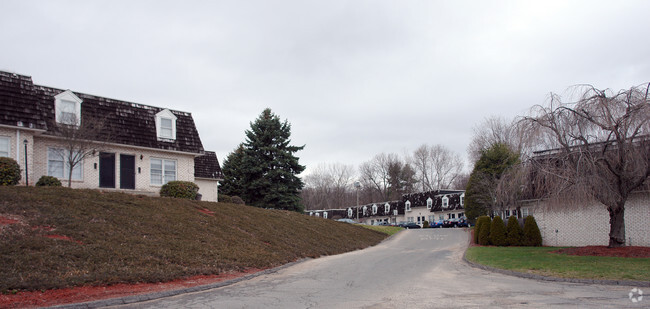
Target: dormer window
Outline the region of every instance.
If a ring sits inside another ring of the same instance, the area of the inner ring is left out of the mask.
[[[390,205],[391,204],[387,203],[383,206],[385,207],[385,211],[384,212],[385,214],[389,214],[390,212]]]
[[[465,195],[464,193],[460,195],[460,206],[464,206],[464,201]]]
[[[431,197],[429,197],[426,201],[427,205],[427,209],[432,209],[432,207],[433,201]]]
[[[398,215],[398,209],[394,209],[393,211],[393,215],[396,216]]]
[[[327,212],[323,212],[323,218],[326,219],[328,218],[328,213]]]
[[[349,218],[351,218],[353,216],[353,212],[352,208],[348,208],[347,213]]]
[[[375,204],[373,204],[372,208],[372,212],[373,216],[375,214],[377,214],[377,205]]]
[[[70,90],[67,90],[55,96],[55,119],[56,123],[70,125],[79,126],[81,123],[81,106],[82,100],[78,97]]]
[[[448,208],[449,206],[449,198],[446,196],[445,195],[442,199],[442,208]]]
[[[156,115],[156,128],[158,140],[176,140],[176,123],[177,117],[167,109],[164,109]]]
[[[367,212],[367,207],[365,204],[363,207],[363,215],[365,216]]]
[[[411,211],[411,203],[408,199],[405,203],[405,210],[407,211]]]

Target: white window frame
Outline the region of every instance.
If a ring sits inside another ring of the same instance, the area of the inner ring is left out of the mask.
[[[54,96],[55,102],[55,120],[57,123],[71,125],[79,126],[81,123],[81,104],[83,101],[78,97],[70,90],[67,90]],[[63,117],[64,110],[64,106],[68,104],[72,104],[74,117],[73,122]]]
[[[387,203],[383,206],[385,207],[385,211],[384,212],[385,214],[389,214],[390,212],[390,205],[391,204]]]
[[[328,218],[328,213],[327,212],[323,212],[323,218],[326,219]]]
[[[351,218],[353,216],[353,212],[352,208],[348,208],[347,213],[349,218]]]
[[[426,201],[427,205],[427,209],[431,209],[432,207],[433,201],[431,197],[429,197]]]
[[[464,203],[465,193],[464,193],[460,195],[460,206],[464,206]]]
[[[376,204],[373,204],[372,207],[372,213],[373,215],[377,214],[378,208]]]
[[[393,215],[396,216],[398,215],[398,209],[394,209],[393,211]]]
[[[169,109],[165,109],[156,114],[156,118],[155,121],[157,137],[159,141],[172,140],[176,140],[176,132],[177,134],[176,126],[176,122],[177,118]],[[164,134],[165,131],[162,124],[164,120],[169,120],[171,123],[171,135]]]
[[[449,206],[449,198],[447,196],[443,196],[442,199],[442,208],[448,208]]]
[[[522,216],[522,218],[526,218],[529,214],[530,216],[529,212],[529,209],[527,208],[521,208]]]
[[[11,141],[10,137],[0,136],[0,157],[10,157],[11,147]],[[5,141],[6,143],[6,148],[5,145]]]
[[[167,159],[151,157],[149,166],[150,170],[150,185],[161,186],[171,181],[178,180],[178,167],[177,160],[171,159]],[[155,160],[160,161],[161,167],[161,183],[154,182],[153,172],[154,172],[153,166],[152,166]],[[167,174],[166,165],[169,161],[174,163],[174,179],[167,179],[166,174]]]
[[[320,217],[320,213],[315,213],[315,217]]]
[[[362,209],[363,211],[363,212],[364,217],[367,213],[367,207],[365,204]]]
[[[48,147],[47,154],[47,175],[55,177],[62,180],[67,180],[69,174],[70,168],[68,160],[69,155],[68,150],[60,148],[52,147]],[[84,164],[83,159],[74,166],[71,181],[83,181],[83,166]],[[61,175],[52,173],[52,162],[61,162]],[[75,170],[77,171],[75,174]]]
[[[411,211],[411,203],[408,199],[405,203],[405,210],[407,211]]]

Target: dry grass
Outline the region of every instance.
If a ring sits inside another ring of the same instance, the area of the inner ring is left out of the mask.
[[[2,224],[0,232],[0,291],[51,289],[83,285],[102,285],[119,283],[160,282],[189,276],[216,274],[232,270],[273,267],[302,258],[336,254],[371,246],[385,238],[386,234],[366,229],[359,226],[311,217],[292,212],[256,208],[241,205],[138,196],[126,194],[52,187],[0,187],[0,217],[11,218],[13,223]]]

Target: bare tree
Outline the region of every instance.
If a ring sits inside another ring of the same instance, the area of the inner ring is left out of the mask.
[[[482,152],[496,144],[503,144],[508,145],[511,150],[520,153],[524,150],[528,140],[528,136],[523,129],[519,126],[517,121],[509,121],[501,117],[493,116],[486,119],[480,124],[474,128],[474,136],[468,148],[469,159],[473,165],[481,156]]]
[[[307,209],[324,209],[341,208],[352,204],[356,197],[356,192],[352,186],[355,178],[354,170],[353,166],[338,163],[332,164],[321,164],[314,170],[310,174],[305,177],[305,187],[301,194],[304,203]]]
[[[65,123],[54,122],[50,125],[55,136],[60,138],[64,148],[59,150],[57,154],[63,159],[65,165],[68,167],[67,171],[68,187],[70,187],[74,169],[86,158],[91,157],[97,154],[104,148],[112,133],[107,123],[107,118],[92,117],[85,115],[81,121],[77,121],[76,117],[72,119],[66,119]]]
[[[422,191],[425,191],[451,188],[455,181],[462,171],[463,163],[459,155],[441,145],[435,145],[431,146],[424,144],[415,150],[410,160],[415,168],[418,181]]]
[[[364,189],[364,201],[372,202],[377,201],[386,201],[399,198],[401,194],[412,191],[414,186],[415,181],[414,177],[415,173],[409,164],[406,163],[395,154],[388,154],[382,153],[377,155],[369,161],[362,163],[359,169],[361,182]]]
[[[577,88],[580,94],[576,103],[563,103],[558,95],[551,95],[549,106],[535,106],[532,110],[532,115],[521,120],[522,126],[535,133],[537,149],[548,149],[537,153],[533,159],[536,191],[546,193],[556,201],[571,202],[575,205],[587,199],[600,202],[608,209],[610,220],[609,247],[625,246],[625,231],[624,214],[626,201],[632,192],[642,187],[650,175],[650,102],[648,98],[649,83],[613,94],[610,90],[599,90],[591,86],[584,86]]]

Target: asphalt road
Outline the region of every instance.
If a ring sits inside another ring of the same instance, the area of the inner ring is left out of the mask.
[[[540,308],[544,307],[573,308],[637,308],[650,307],[650,298],[635,304],[630,301],[628,294],[633,287],[550,282],[519,278],[473,268],[461,260],[468,241],[465,229],[426,229],[421,230],[406,230],[377,246],[363,250],[311,260],[283,269],[276,273],[261,276],[225,287],[194,293],[180,295],[116,308],[458,308],[502,308],[517,307]]]

